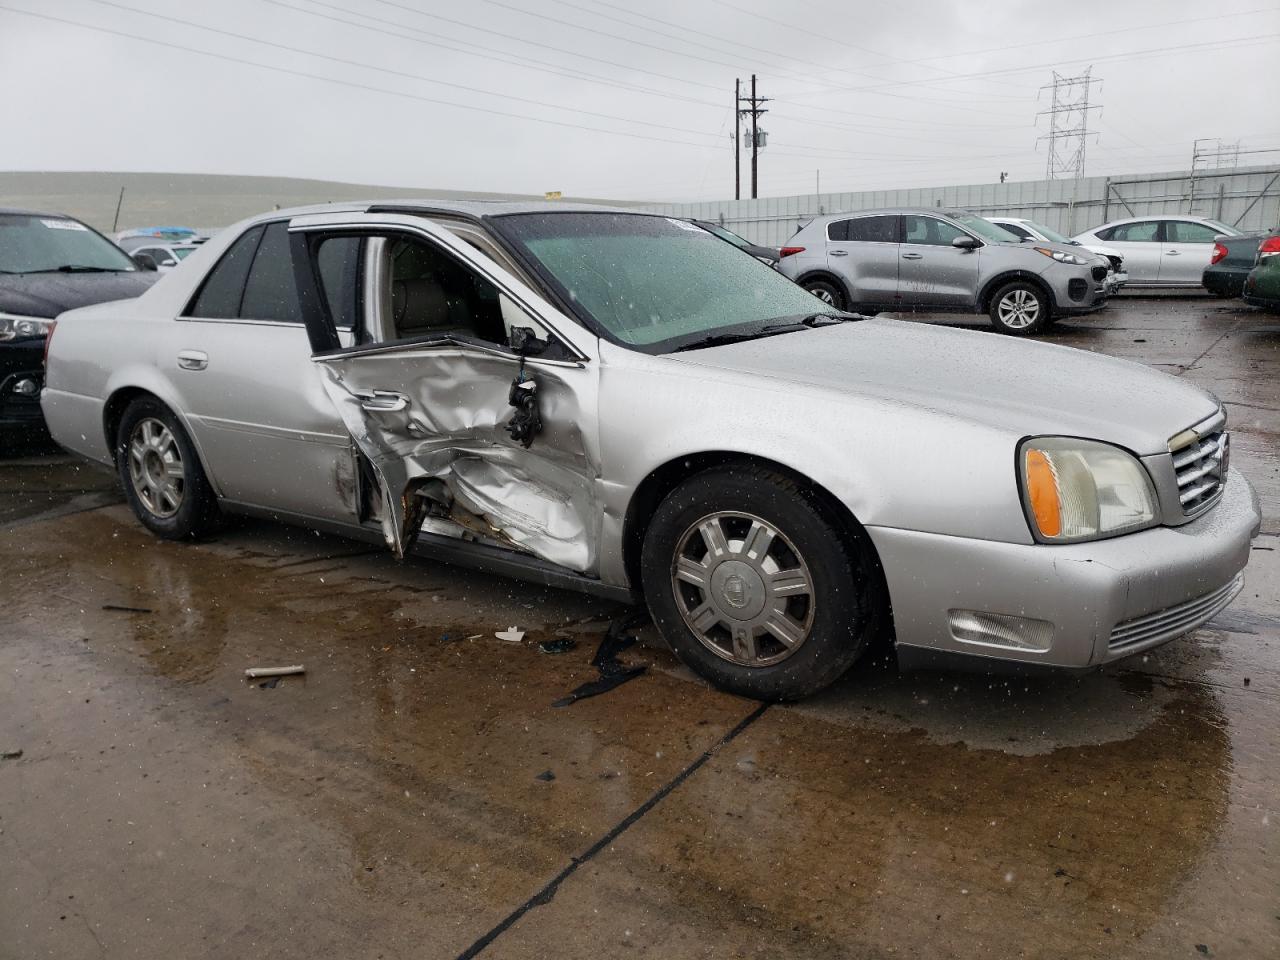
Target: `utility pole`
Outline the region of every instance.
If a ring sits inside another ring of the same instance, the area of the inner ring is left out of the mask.
[[[1052,92],[1050,109],[1039,111],[1038,116],[1049,116],[1049,132],[1037,139],[1048,140],[1046,179],[1080,178],[1084,175],[1087,141],[1089,136],[1088,123],[1090,111],[1101,110],[1101,105],[1090,105],[1091,86],[1102,81],[1091,78],[1091,67],[1081,75],[1069,77],[1053,72],[1053,83],[1041,87],[1041,91],[1048,89]]]
[[[751,97],[742,97],[737,82],[735,86],[735,107],[737,123],[740,124],[745,116],[750,116],[751,120],[750,140],[751,144],[751,198],[758,198],[758,157],[759,149],[767,144],[767,132],[758,126],[759,116],[768,111],[760,106],[771,99],[757,96],[757,78],[754,73],[751,77]],[[750,105],[746,108],[741,107],[744,102]],[[737,179],[737,167],[735,162],[735,174]]]
[[[735,172],[735,200],[741,199],[741,179],[739,141],[741,96],[740,91],[740,77],[735,82],[734,108],[734,131],[731,137],[733,144]]]

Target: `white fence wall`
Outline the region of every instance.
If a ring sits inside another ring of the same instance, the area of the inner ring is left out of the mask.
[[[1280,167],[1251,167],[1225,173],[1198,173],[1193,181],[1190,171],[1119,177],[1103,177],[829,194],[813,194],[746,200],[650,205],[646,209],[672,216],[703,219],[718,222],[755,243],[778,247],[812,216],[884,207],[929,207],[962,208],[987,216],[1000,214],[1030,218],[1070,236],[1110,220],[1128,217],[1191,212],[1248,230],[1276,228],[1280,223]]]

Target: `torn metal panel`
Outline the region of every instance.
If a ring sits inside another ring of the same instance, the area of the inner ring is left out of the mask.
[[[596,573],[601,511],[596,492],[599,464],[594,442],[595,371],[575,363],[527,361],[528,374],[536,379],[542,429],[528,449],[511,437],[506,426],[516,412],[509,402],[509,388],[519,364],[515,357],[466,344],[444,342],[416,347],[376,348],[360,353],[317,358],[324,385],[356,443],[374,468],[383,497],[382,526],[388,545],[400,557],[409,549],[425,521],[435,533],[453,523],[459,536],[483,536],[581,573]],[[477,524],[457,515],[460,510],[484,522]]]

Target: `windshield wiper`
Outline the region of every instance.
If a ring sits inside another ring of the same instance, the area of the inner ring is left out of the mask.
[[[52,272],[75,273],[124,272],[124,270],[95,266],[71,264],[66,264],[55,267],[45,268],[40,270],[26,271],[29,273],[48,273]]]
[[[696,340],[681,345],[670,352],[676,352],[737,343],[775,335],[807,329],[807,325],[800,322],[789,322],[768,325],[753,331],[745,332],[711,334]]]

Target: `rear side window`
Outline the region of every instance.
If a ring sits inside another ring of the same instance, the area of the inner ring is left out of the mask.
[[[847,240],[858,242],[897,242],[897,216],[871,216],[854,219],[846,222],[847,230]]]
[[[244,290],[239,316],[246,319],[303,323],[290,251],[287,223],[282,221],[267,225],[253,261]]]
[[[827,239],[830,241],[836,241],[840,242],[847,241],[850,221],[846,220],[830,222],[827,227]]]
[[[1165,221],[1166,242],[1173,243],[1206,244],[1213,243],[1219,232],[1213,228],[1202,224],[1183,221]]]
[[[231,245],[207,277],[188,313],[191,317],[222,319],[234,319],[240,317],[240,305],[248,273],[263,234],[263,227],[257,226],[247,231]]]

